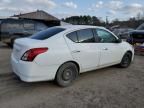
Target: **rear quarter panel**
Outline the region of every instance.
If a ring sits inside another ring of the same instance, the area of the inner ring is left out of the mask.
[[[37,57],[36,57],[35,61],[38,65],[47,66],[53,65],[57,65],[59,66],[68,61],[71,61],[72,59],[72,57],[65,41],[62,35],[55,35],[55,36],[48,39],[44,41],[45,45],[44,43],[43,47],[48,47],[48,51],[45,53],[41,54]]]

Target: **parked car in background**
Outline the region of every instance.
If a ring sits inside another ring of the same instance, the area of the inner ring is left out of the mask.
[[[10,18],[6,19],[1,19],[0,22],[0,37],[1,41],[9,45],[10,46],[12,46],[15,39],[18,38],[26,37],[31,35],[35,33],[48,28],[48,26],[42,22],[38,21],[31,20],[25,19],[19,19]]]
[[[135,29],[129,28],[117,28],[119,29],[114,29],[112,32],[120,38],[122,39],[126,39],[129,38],[129,33]]]
[[[109,28],[110,31],[114,31],[115,29],[119,29],[120,27],[120,25],[115,25]]]
[[[141,24],[137,29],[129,33],[129,39],[128,37],[127,42],[129,42],[131,44],[135,45],[136,43],[140,43],[140,44],[144,43],[144,24]]]
[[[77,26],[72,25],[70,26],[60,26],[49,28],[45,30],[35,34],[28,38],[21,39],[17,39],[14,44],[14,48],[11,57],[11,61],[13,72],[19,76],[21,80],[28,82],[44,81],[51,80],[55,80],[61,86],[69,86],[78,76],[81,73],[97,69],[109,66],[118,64],[119,66],[124,68],[128,67],[133,59],[134,55],[134,51],[132,46],[126,42],[120,40],[118,37],[108,30],[102,27],[90,26]]]
[[[138,30],[144,30],[144,23],[140,25],[137,29]]]
[[[135,46],[135,52],[138,54],[143,54],[144,56],[144,43],[138,46]]]

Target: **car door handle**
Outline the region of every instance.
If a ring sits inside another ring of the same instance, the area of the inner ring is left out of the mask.
[[[103,48],[103,50],[108,50],[108,48]]]
[[[72,51],[72,53],[79,53],[81,51],[77,50],[73,50],[75,51]]]

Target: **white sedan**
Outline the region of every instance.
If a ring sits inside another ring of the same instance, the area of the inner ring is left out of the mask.
[[[17,39],[14,44],[14,48],[11,57],[11,62],[13,71],[16,75],[20,77],[20,79],[26,82],[46,81],[51,80],[56,80],[60,86],[69,86],[78,76],[81,73],[109,66],[118,64],[119,66],[124,68],[128,67],[133,60],[134,56],[134,52],[133,47],[129,44],[120,40],[120,39],[111,32],[103,27],[71,25],[72,26],[60,26],[49,28],[45,30],[33,35],[29,38]]]

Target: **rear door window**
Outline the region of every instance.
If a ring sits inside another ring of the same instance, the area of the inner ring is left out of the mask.
[[[82,30],[78,30],[70,33],[66,35],[71,41],[78,43],[92,43],[96,42],[93,31],[92,29],[80,29]]]
[[[64,28],[52,27],[53,28],[49,28],[43,31],[37,33],[31,36],[30,38],[40,40],[44,40],[49,38],[65,30]]]
[[[95,41],[94,35],[92,29],[83,29],[78,31],[77,30],[78,38],[79,42],[82,43],[94,43]]]

